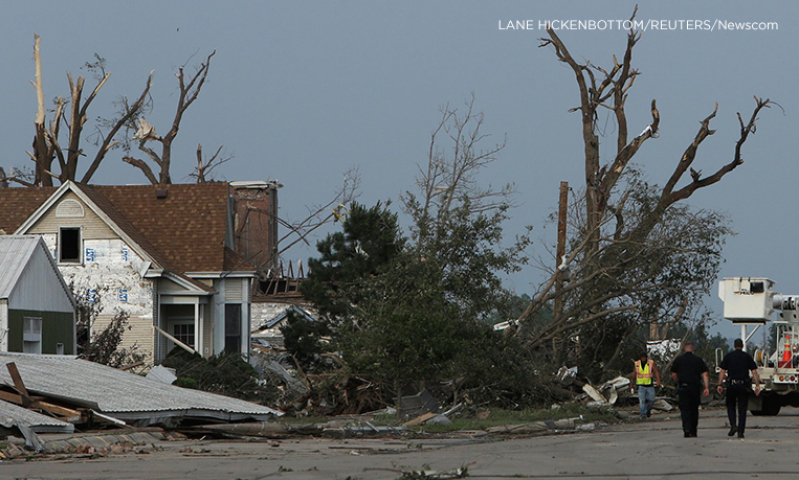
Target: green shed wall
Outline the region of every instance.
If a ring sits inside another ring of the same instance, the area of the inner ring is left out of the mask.
[[[73,314],[64,312],[53,312],[26,310],[15,310],[9,309],[8,316],[8,325],[9,329],[8,348],[9,352],[23,352],[23,317],[29,317],[42,318],[42,354],[57,354],[56,345],[61,342],[64,346],[64,354],[74,355],[73,344],[74,319]]]

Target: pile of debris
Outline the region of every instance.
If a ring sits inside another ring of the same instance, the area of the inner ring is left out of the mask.
[[[280,411],[264,406],[220,395],[177,387],[160,381],[73,357],[60,355],[37,355],[0,353],[0,386],[0,433],[24,437],[28,448],[40,451],[42,446],[36,434],[46,432],[71,433],[77,429],[94,429],[103,427],[148,426],[155,425],[170,428],[187,423],[192,425],[252,421],[262,422],[284,415]]]
[[[619,376],[598,386],[594,386],[585,378],[579,377],[577,367],[568,368],[564,366],[560,368],[555,377],[566,393],[570,394],[574,401],[578,402],[588,407],[605,407],[638,405],[638,397],[632,391],[630,378]],[[674,408],[663,398],[657,398],[653,409],[663,411],[670,411]]]
[[[314,372],[305,372],[294,357],[287,353],[276,354],[255,349],[251,353],[249,362],[261,376],[263,382],[276,386],[281,393],[275,403],[280,410],[296,416],[330,416],[356,414],[377,409],[385,405],[380,385],[351,374],[350,370],[336,354],[330,353],[320,355],[320,363],[324,367]]]

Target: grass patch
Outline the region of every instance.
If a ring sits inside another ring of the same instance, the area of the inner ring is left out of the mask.
[[[543,421],[551,421],[578,417],[582,416],[584,423],[599,421],[607,423],[615,423],[620,421],[611,410],[605,409],[587,408],[581,405],[573,404],[564,404],[561,408],[553,410],[549,409],[531,409],[518,411],[498,410],[491,410],[487,418],[479,418],[475,416],[449,418],[453,425],[426,425],[422,427],[423,431],[431,433],[443,433],[464,430],[483,430],[493,427],[525,424]]]
[[[463,415],[455,414],[449,417],[452,425],[425,425],[414,428],[429,433],[445,433],[466,430],[485,430],[492,427],[526,424],[536,422],[574,418],[582,416],[582,423],[598,421],[609,423],[616,423],[620,421],[612,410],[603,408],[588,408],[576,403],[567,403],[556,409],[531,409],[515,411],[507,410],[490,410],[487,417],[481,419],[475,414]],[[290,425],[322,424],[332,421],[342,421],[343,417],[282,417],[277,421]],[[379,415],[371,418],[370,423],[375,426],[400,426],[406,421],[398,419],[395,415]]]

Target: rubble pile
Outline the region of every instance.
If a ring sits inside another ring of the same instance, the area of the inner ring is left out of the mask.
[[[605,382],[598,386],[591,385],[589,380],[579,376],[577,367],[570,368],[563,366],[558,371],[555,376],[564,394],[570,394],[572,400],[588,407],[603,407],[630,406],[638,404],[638,398],[631,388],[631,382],[629,378],[620,376]],[[670,411],[674,409],[665,398],[657,397],[653,410]]]

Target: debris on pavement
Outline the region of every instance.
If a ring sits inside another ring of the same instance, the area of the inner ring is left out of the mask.
[[[670,404],[665,399],[661,398],[656,398],[652,408],[656,410],[667,412],[674,410],[674,407]]]
[[[491,427],[486,430],[488,434],[525,434],[538,433],[548,431],[557,431],[574,430],[579,423],[583,422],[583,416],[552,421],[541,421],[524,424]]]

